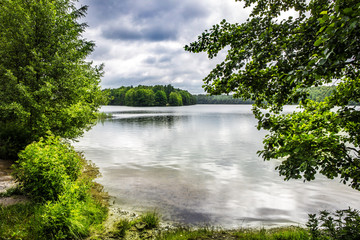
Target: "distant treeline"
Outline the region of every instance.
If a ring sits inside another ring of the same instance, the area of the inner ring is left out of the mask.
[[[313,87],[309,89],[309,96],[308,98],[315,101],[320,102],[324,100],[325,98],[330,96],[336,88],[336,86],[321,86],[317,87]]]
[[[215,95],[209,96],[211,95],[198,94],[200,95],[195,95],[197,104],[251,104],[254,102],[250,100],[245,100],[238,98],[233,98],[233,96],[231,95]]]
[[[196,104],[196,98],[187,91],[175,88],[171,85],[164,85],[146,86],[140,85],[136,87],[131,86],[129,87],[122,87],[114,89],[106,89],[103,91],[107,91],[109,95],[109,105],[141,106],[168,106],[166,105],[175,106],[192,105]]]
[[[143,106],[164,106],[168,105],[173,106],[177,106],[199,104],[252,104],[253,100],[246,100],[239,98],[235,98],[231,95],[217,95],[211,96],[203,94],[195,95],[190,94],[188,91],[175,88],[171,85],[165,85],[145,86],[141,85],[136,87],[122,87],[114,89],[105,89],[110,95],[109,105]],[[321,86],[317,87],[313,87],[309,89],[309,99],[320,102],[332,94],[336,87],[337,86]],[[351,103],[355,105],[359,103]]]
[[[216,95],[212,96],[201,94],[197,95],[195,95],[197,103],[198,104],[251,104],[254,102],[251,100],[246,100],[238,98],[233,98],[233,96],[231,95]],[[310,99],[319,102],[323,101],[326,97],[328,97],[332,94],[336,87],[337,86],[320,86],[318,87],[313,87],[309,89],[309,94],[308,99]],[[351,104],[358,104],[360,103],[356,103],[352,102]]]

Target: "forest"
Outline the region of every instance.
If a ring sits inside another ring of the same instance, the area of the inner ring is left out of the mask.
[[[252,104],[255,102],[250,99],[237,98],[230,94],[228,95],[211,95],[201,94],[193,95],[185,90],[175,88],[171,85],[164,85],[146,86],[140,85],[136,87],[130,86],[126,87],[124,86],[117,88],[103,90],[109,95],[109,105],[141,106],[178,106],[200,104]],[[322,102],[327,97],[331,96],[336,87],[335,84],[331,86],[325,86],[311,87],[308,89],[302,89],[299,91],[308,91],[308,99],[318,102]],[[351,105],[359,105],[355,102],[350,102]]]
[[[141,106],[175,106],[192,105],[196,104],[196,98],[191,94],[188,91],[175,88],[171,85],[164,85],[146,86],[140,85],[136,87],[132,86],[128,87],[123,86],[119,88],[113,89],[105,89],[104,91],[108,94],[109,98],[109,105]]]
[[[232,96],[234,95],[213,95],[197,94],[199,95],[195,95],[197,104],[252,104],[255,102],[249,99],[236,98]],[[333,92],[335,90],[336,86],[332,85],[333,86],[326,86],[312,87],[308,89],[307,88],[308,94],[308,95],[307,99],[314,100],[312,101],[320,102],[324,101],[325,98],[330,96]],[[358,103],[352,102],[349,103],[352,105],[358,105]]]

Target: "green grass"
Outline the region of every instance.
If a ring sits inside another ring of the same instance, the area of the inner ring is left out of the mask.
[[[156,239],[163,240],[204,240],[217,239],[234,240],[238,239],[249,240],[310,240],[310,235],[307,230],[301,228],[295,227],[286,227],[284,228],[280,228],[265,230],[267,229],[254,230],[256,229],[225,230],[208,228],[203,228],[195,230],[190,228],[178,228],[174,230],[162,232]]]
[[[43,209],[41,205],[30,203],[25,204],[16,204],[11,206],[5,207],[0,204],[0,239],[41,239],[39,235],[41,228],[40,220]]]
[[[133,223],[130,220],[126,219],[121,219],[121,220],[114,224],[114,229],[111,233],[111,236],[114,238],[121,238],[125,237],[127,231],[131,228]]]
[[[107,215],[106,198],[106,194],[102,191],[102,187],[91,181],[99,174],[98,169],[88,162],[84,162],[82,174],[77,181],[68,186],[70,187],[60,195],[58,200],[38,203],[33,202],[11,205],[7,207],[0,205],[0,240],[5,239],[21,239],[26,240],[41,239],[68,239],[72,238],[81,239],[90,235],[95,232],[104,231],[103,223]],[[0,197],[4,197],[22,193],[16,188],[9,190],[1,195]]]
[[[150,229],[157,228],[159,226],[160,222],[160,216],[157,212],[153,211],[155,212],[148,212],[143,215],[140,217],[140,221],[146,224],[146,227],[144,228]]]

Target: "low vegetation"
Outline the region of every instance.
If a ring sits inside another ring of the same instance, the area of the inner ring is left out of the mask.
[[[85,161],[83,157],[76,152],[71,145],[65,142],[59,137],[49,136],[27,146],[19,155],[19,159],[13,167],[13,173],[16,179],[19,183],[17,190],[10,190],[13,192],[20,192],[24,195],[28,196],[31,202],[27,204],[20,204],[8,207],[0,207],[0,239],[80,239],[89,236],[93,230],[100,226],[107,216],[107,209],[100,186],[92,181],[99,173],[97,169],[92,165]]]
[[[267,230],[263,228],[259,230],[251,229],[227,230],[220,230],[208,228],[203,228],[196,230],[192,230],[184,228],[180,228],[170,231],[162,233],[158,236],[158,239],[163,240],[201,240],[220,239],[233,240],[237,239],[266,240],[278,240],[282,239],[297,240],[305,240],[310,239],[308,232],[304,229],[297,227],[287,227],[285,228],[281,228],[271,229]]]

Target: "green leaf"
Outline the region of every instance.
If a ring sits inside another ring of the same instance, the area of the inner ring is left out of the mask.
[[[353,11],[354,10],[350,7],[348,8],[346,8],[343,10],[346,15],[348,15],[352,13]]]
[[[315,47],[319,46],[324,42],[323,39],[320,38],[316,40],[314,44]]]

